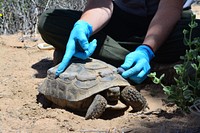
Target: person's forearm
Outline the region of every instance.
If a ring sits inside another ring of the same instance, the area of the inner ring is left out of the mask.
[[[105,26],[107,22],[108,22],[111,17],[113,10],[113,4],[112,0],[88,0],[88,2],[84,11],[80,19],[81,20],[83,20],[87,22],[92,25],[93,29],[93,34],[100,30],[103,26]]]
[[[175,2],[174,0],[161,0],[159,5],[158,10],[151,22],[145,38],[143,44],[147,44],[148,45],[152,48],[154,52],[162,45],[169,35],[179,19],[180,19],[181,15],[182,9],[183,0],[179,0]]]

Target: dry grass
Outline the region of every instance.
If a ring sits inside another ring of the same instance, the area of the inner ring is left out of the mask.
[[[86,0],[39,0],[41,1],[35,0],[11,0],[7,1],[0,1],[0,13],[4,16],[0,17],[0,34],[12,34],[21,31],[26,35],[29,34],[29,35],[34,33],[37,31],[37,27],[38,17],[43,11],[49,8],[61,8],[79,10],[83,10],[86,2]]]

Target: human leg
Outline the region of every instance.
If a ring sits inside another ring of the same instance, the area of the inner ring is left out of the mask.
[[[40,17],[38,27],[39,32],[41,35],[44,41],[52,45],[58,50],[64,52],[65,50],[66,44],[68,40],[69,35],[72,29],[75,22],[80,18],[81,14],[81,12],[79,11],[68,10],[60,9],[52,9],[45,11]]]

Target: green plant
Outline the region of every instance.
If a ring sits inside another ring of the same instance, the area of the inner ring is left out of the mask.
[[[153,79],[151,80],[156,84],[160,84],[163,88],[164,92],[168,97],[169,101],[174,103],[179,107],[185,112],[189,112],[189,111],[188,107],[192,105],[196,100],[200,99],[200,54],[199,56],[200,50],[200,37],[194,38],[192,38],[192,32],[194,28],[198,26],[198,25],[195,21],[195,15],[190,16],[192,17],[190,24],[189,23],[190,30],[185,30],[183,31],[184,37],[184,43],[188,48],[185,55],[180,57],[180,58],[183,62],[180,64],[174,66],[177,76],[175,79],[175,84],[168,86],[166,86],[161,82],[164,77],[164,73],[160,78],[156,77],[156,72],[150,73],[148,76]]]

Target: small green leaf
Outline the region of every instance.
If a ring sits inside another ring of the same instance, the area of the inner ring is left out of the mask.
[[[200,64],[200,56],[199,55],[197,56],[197,60]]]
[[[198,88],[197,87],[197,83],[195,81],[191,80],[189,80],[188,83],[188,85],[194,89]]]
[[[173,91],[172,90],[170,86],[165,86],[163,89],[164,93],[167,95],[171,95]]]
[[[198,69],[197,64],[193,63],[191,65],[197,72]]]
[[[186,58],[184,56],[180,56],[180,59],[183,60]]]
[[[162,77],[158,78],[156,76],[156,72],[154,72],[149,74],[148,73],[148,77],[152,78],[153,83],[157,84],[161,84],[161,81],[164,76],[164,74],[160,76]]]
[[[164,78],[165,74],[163,74],[160,76],[160,80],[162,80]]]
[[[193,94],[194,93],[190,90],[185,90],[183,93],[184,98],[187,99],[191,99],[191,98]]]
[[[194,14],[192,14],[191,17],[192,20],[195,20],[196,19],[196,15]]]
[[[184,85],[184,86],[180,88],[184,91],[188,90],[189,86],[188,88],[188,85]]]
[[[161,82],[160,79],[156,78],[154,78],[153,81],[153,83],[158,84],[162,83]]]
[[[153,73],[148,74],[148,77],[152,78],[156,77],[156,72],[151,72]]]
[[[188,30],[184,29],[183,32],[183,34],[188,34],[190,32]]]
[[[180,75],[183,73],[183,64],[177,64],[179,65],[175,65],[174,68],[175,69],[177,74]]]

